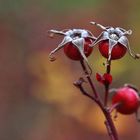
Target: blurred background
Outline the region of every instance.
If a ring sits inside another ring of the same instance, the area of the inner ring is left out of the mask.
[[[90,21],[95,21],[104,25],[120,26],[126,29],[133,29],[133,35],[129,38],[132,49],[136,52],[140,52],[139,44],[140,45],[139,37],[140,33],[140,0],[134,0],[69,0],[71,1],[62,0],[0,0],[0,82],[0,140],[79,140],[96,140],[100,139],[105,140],[109,140],[104,123],[104,118],[98,107],[94,103],[84,96],[73,86],[73,82],[79,78],[83,73],[78,62],[69,60],[63,53],[63,49],[57,53],[57,60],[52,64],[48,59],[48,53],[52,50],[61,42],[62,37],[57,37],[53,39],[49,38],[47,31],[51,29],[55,29],[59,30],[69,28],[84,28],[90,30],[97,36],[101,30],[89,24]],[[112,87],[119,87],[126,83],[131,83],[135,85],[140,89],[140,77],[139,79],[140,64],[139,60],[134,60],[127,54],[125,57],[117,61],[113,61],[112,66],[112,72],[114,79]],[[119,114],[115,123],[121,140],[140,140],[140,124],[135,120],[135,115],[123,116]],[[96,47],[93,54],[89,57],[89,61],[91,64],[94,72],[104,73],[105,69],[102,63],[106,60],[99,54],[97,47]],[[101,85],[95,81],[97,89],[102,95],[103,91]]]

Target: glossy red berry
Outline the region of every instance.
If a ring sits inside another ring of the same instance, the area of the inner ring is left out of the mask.
[[[137,91],[132,88],[128,87],[124,87],[117,89],[117,90],[115,94],[112,99],[112,103],[113,105],[118,103],[122,103],[115,109],[118,109],[116,110],[122,114],[131,114],[137,111],[138,108],[140,104],[140,98],[137,92]]]
[[[113,48],[111,54],[111,60],[114,60],[122,58],[126,53],[127,49],[126,47],[119,43],[117,43]],[[109,52],[108,54],[109,50],[109,41],[107,40],[103,41],[102,40],[99,44],[99,50],[102,56],[106,58],[109,58]]]
[[[72,59],[73,60],[79,60],[83,59],[83,58],[80,53],[76,46],[70,42],[70,43],[65,44],[64,48],[64,52],[68,58]],[[92,52],[93,48],[89,46],[92,42],[93,41],[89,39],[85,39],[84,48],[84,53],[87,58]]]

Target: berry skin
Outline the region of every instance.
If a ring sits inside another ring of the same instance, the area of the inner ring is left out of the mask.
[[[64,52],[68,58],[72,59],[73,60],[82,60],[83,58],[80,53],[78,49],[74,46],[74,43],[73,45],[70,41],[70,43],[65,44],[64,48]],[[84,53],[87,58],[92,52],[93,48],[89,46],[92,42],[92,40],[86,38],[85,40],[84,49]]]
[[[112,103],[113,105],[117,103],[121,103],[120,106],[119,106],[116,108],[118,112],[120,112],[122,114],[131,114],[136,112],[140,104],[140,98],[137,92],[135,92],[137,91],[129,87],[123,87],[118,89],[117,89],[116,93],[113,97],[112,99]]]
[[[111,54],[111,60],[114,60],[122,58],[126,53],[127,49],[126,47],[119,43],[117,43],[113,48]],[[109,52],[108,54],[109,50],[109,41],[107,40],[103,41],[102,40],[99,44],[99,50],[100,52],[103,57],[108,58],[109,56]]]

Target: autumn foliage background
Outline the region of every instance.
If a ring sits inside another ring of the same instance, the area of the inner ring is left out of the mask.
[[[84,28],[92,31],[96,36],[101,31],[88,23],[91,21],[95,21],[105,25],[119,26],[133,30],[133,35],[129,37],[131,46],[133,50],[140,52],[140,38],[139,40],[140,32],[140,0],[134,0],[72,0],[70,1],[62,0],[2,0],[0,2],[0,139],[3,140],[83,140],[97,140],[101,139],[108,140],[103,116],[97,106],[92,101],[80,94],[79,90],[74,87],[72,83],[80,77],[83,73],[79,63],[70,60],[64,56],[63,51],[57,52],[57,61],[51,63],[48,58],[48,55],[51,50],[55,48],[62,38],[58,37],[54,39],[49,39],[47,31],[51,29],[80,28]],[[131,83],[135,85],[140,89],[140,78],[139,74],[140,68],[140,60],[135,61],[127,54],[122,60],[113,61],[112,67],[113,81],[112,87],[119,87],[126,83]],[[117,121],[115,122],[121,139],[134,140],[140,140],[140,124],[136,122],[134,115],[126,116],[119,115]],[[105,70],[103,65],[102,65],[105,60],[99,53],[97,47],[96,47],[89,59],[94,72],[99,72],[103,73]],[[101,94],[103,94],[103,90],[98,83],[94,80],[97,87]]]

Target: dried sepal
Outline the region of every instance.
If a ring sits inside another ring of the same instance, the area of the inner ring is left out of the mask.
[[[106,27],[102,25],[92,21],[93,22],[89,22],[93,25],[95,25],[99,27],[104,30],[106,30]]]
[[[112,83],[112,75],[107,73],[106,73],[102,75],[98,73],[96,73],[96,80],[104,85],[108,85]]]
[[[108,33],[107,32],[103,32],[97,37],[99,38],[95,38],[97,39],[92,43],[94,44],[89,45],[92,47],[96,45],[100,42],[104,40],[107,40],[108,38]]]
[[[51,33],[49,34],[54,36],[54,34],[62,35],[66,35],[65,32],[61,31],[54,30],[50,30],[47,32]]]
[[[88,61],[84,53],[84,45],[85,41],[84,38],[81,38],[77,39],[72,41],[72,42],[78,49],[80,53],[86,62],[88,62]]]
[[[109,39],[109,50],[108,54],[109,58],[108,56],[108,61],[112,60],[111,59],[111,55],[113,48],[117,43],[118,42],[112,39]]]

